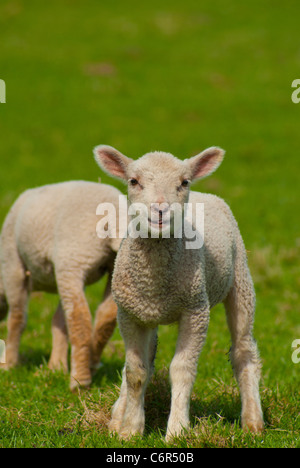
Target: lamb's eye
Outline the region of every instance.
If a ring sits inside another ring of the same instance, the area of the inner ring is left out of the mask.
[[[138,185],[138,180],[134,178],[131,178],[133,179],[129,179],[131,180],[129,181],[131,186],[135,186]]]
[[[189,183],[190,182],[186,179],[183,180],[181,185],[183,186],[181,187],[188,187]]]

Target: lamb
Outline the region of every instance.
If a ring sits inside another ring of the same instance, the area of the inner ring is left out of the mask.
[[[91,368],[97,366],[103,349],[114,330],[116,323],[117,308],[110,291],[114,260],[121,240],[117,231],[115,238],[98,239],[95,229],[100,218],[95,215],[98,204],[109,202],[118,208],[120,192],[116,188],[103,184],[81,181],[71,181],[28,190],[22,194],[12,207],[4,223],[0,243],[0,319],[5,319],[9,306],[8,327],[8,334],[6,346],[6,370],[18,364],[19,342],[26,323],[26,311],[28,298],[31,291],[42,291],[60,294],[60,302],[52,321],[53,346],[49,364],[50,369],[61,369],[68,372],[68,336],[71,343],[71,379],[70,386],[73,391],[79,386],[88,386],[91,381]],[[97,281],[108,272],[108,280],[104,296],[104,301],[97,310],[93,329],[89,308],[84,292],[84,287]]]
[[[128,235],[123,241],[116,258],[112,282],[112,294],[118,306],[118,322],[125,345],[126,358],[119,398],[113,408],[109,429],[124,439],[143,432],[145,423],[144,408],[144,394],[153,370],[156,348],[158,325],[178,322],[179,330],[176,351],[170,367],[170,378],[172,389],[171,408],[167,427],[166,440],[170,439],[189,427],[189,409],[191,392],[196,375],[197,363],[201,349],[205,341],[211,308],[220,302],[224,303],[232,341],[230,356],[235,375],[241,392],[242,408],[241,420],[243,428],[255,432],[263,430],[263,418],[259,393],[259,383],[261,367],[257,346],[252,335],[255,306],[255,293],[247,262],[245,247],[236,222],[227,204],[217,196],[190,191],[191,183],[212,173],[221,164],[225,152],[220,148],[212,147],[193,157],[182,161],[168,153],[160,152],[148,153],[137,160],[132,160],[110,146],[101,145],[94,149],[95,159],[102,170],[128,183],[128,195],[130,206],[143,204],[145,209],[133,210],[130,223],[136,218],[138,210],[141,227],[140,235]],[[197,204],[204,204],[204,245],[199,249],[186,248],[187,237],[183,228],[180,236],[176,234],[174,220],[178,214],[172,206],[181,207],[180,217],[184,217],[184,204],[189,201],[192,209],[194,225]]]

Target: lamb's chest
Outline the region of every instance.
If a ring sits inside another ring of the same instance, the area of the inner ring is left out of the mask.
[[[135,270],[121,270],[115,269],[112,290],[115,299],[119,307],[137,320],[148,326],[156,326],[159,324],[167,324],[175,322],[179,319],[181,313],[188,304],[188,301],[197,294],[192,280],[186,284],[180,276],[174,274],[171,269],[165,267],[161,269],[146,269],[140,274]]]

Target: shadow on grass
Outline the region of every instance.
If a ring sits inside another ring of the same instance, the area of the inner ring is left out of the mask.
[[[50,358],[50,353],[45,352],[45,350],[40,348],[31,348],[27,347],[25,348],[23,347],[22,351],[20,354],[20,364],[18,365],[25,367],[28,371],[32,370],[37,367],[39,367],[42,365],[48,365],[48,362]]]
[[[210,431],[211,426],[217,425],[225,427],[239,425],[240,415],[240,400],[235,388],[231,386],[226,388],[219,386],[215,391],[210,389],[206,390],[201,394],[193,392],[191,400],[191,427],[199,432],[203,424],[206,431]],[[93,380],[93,387],[97,387],[101,393],[101,398],[96,401],[92,399],[83,403],[85,412],[84,416],[84,420],[91,424],[95,424],[99,430],[107,434],[107,424],[110,419],[111,409],[118,397],[121,383],[121,374],[124,363],[122,359],[117,358],[112,361],[106,362],[103,366],[97,373]],[[164,438],[166,430],[170,409],[171,399],[171,392],[168,369],[164,368],[155,372],[148,386],[145,397],[145,417],[146,421],[144,437],[156,437],[160,434]],[[112,389],[111,384],[116,386]]]
[[[108,383],[117,385],[121,385],[122,375],[122,371],[124,364],[124,362],[118,359],[113,359],[109,362],[103,362],[99,370],[93,376],[93,385],[94,385],[100,388],[105,387]]]
[[[112,359],[108,362],[103,362],[99,370],[92,376],[92,386],[104,390],[104,392],[108,385],[121,385],[121,381],[122,369],[124,364],[123,360],[116,359]],[[31,373],[35,373],[37,369],[44,368],[48,369],[48,364],[50,357],[50,353],[45,352],[45,350],[40,348],[23,348],[20,354],[20,360],[17,368],[25,370]],[[63,378],[69,379],[70,375],[70,361],[69,364],[69,371],[66,375],[61,371],[57,371]]]
[[[240,401],[237,388],[231,386],[227,387],[222,382],[212,390],[208,390],[208,396],[204,394],[198,396],[196,392],[193,392],[191,400],[191,412],[192,418],[206,417],[218,414],[227,420],[233,422],[239,418],[240,406]],[[150,422],[159,427],[159,420],[164,419],[164,426],[170,410],[171,398],[171,389],[169,381],[169,375],[167,367],[156,371],[149,384],[146,392],[145,405],[146,411]],[[115,356],[104,360],[100,368],[93,376],[93,386],[100,388],[104,387],[108,384],[121,385],[124,360]],[[20,358],[20,365],[30,371],[34,370],[37,367],[48,365],[50,354],[43,349],[26,347],[22,352]],[[216,396],[211,398],[212,393]]]
[[[199,429],[203,423],[207,425],[207,420],[209,420],[211,425],[217,424],[223,426],[240,426],[240,414],[241,406],[239,393],[236,385],[226,385],[222,382],[214,382],[213,385],[207,384],[203,391],[196,390],[192,393],[190,413],[191,415],[191,427]],[[146,392],[145,401],[146,425],[145,436],[158,433],[165,434],[171,403],[171,389],[169,381],[169,373],[167,367],[156,371],[149,384]],[[104,413],[107,420],[109,420],[111,408],[118,396],[122,378],[122,371],[124,364],[124,359],[115,355],[103,360],[102,366],[93,377],[92,387],[98,388],[104,396],[107,392],[112,393],[108,398]],[[42,349],[36,349],[26,348],[21,355],[21,365],[30,371],[34,371],[38,367],[48,364],[49,354]],[[95,406],[92,411],[99,415],[100,407]],[[112,386],[116,388],[112,391]]]
[[[234,388],[230,387],[226,389],[217,390],[213,395],[213,392],[208,392],[208,396],[204,394],[200,395],[193,391],[190,410],[191,416],[191,426],[193,427],[198,424],[200,418],[210,418],[217,421],[223,420],[224,424],[227,422],[233,424],[240,421],[240,399]],[[148,387],[145,398],[146,426],[149,428],[146,433],[160,430],[163,434],[166,430],[171,402],[171,390],[168,373],[167,369],[163,369],[155,374]]]

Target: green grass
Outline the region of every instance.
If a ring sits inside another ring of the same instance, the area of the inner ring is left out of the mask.
[[[300,447],[299,386],[300,366],[292,363],[292,340],[300,338],[300,286],[299,159],[300,137],[299,126],[300,106],[291,102],[291,82],[300,76],[299,39],[299,2],[272,0],[250,2],[174,0],[143,2],[134,1],[58,0],[43,2],[36,0],[2,0],[0,7],[0,78],[7,82],[7,103],[0,106],[0,223],[17,196],[29,187],[73,179],[97,180],[100,174],[93,160],[91,148],[101,143],[110,144],[133,158],[155,149],[169,151],[184,159],[211,145],[219,145],[227,150],[225,161],[213,176],[196,185],[195,189],[218,194],[229,203],[239,223],[249,254],[249,261],[257,292],[255,334],[263,359],[262,401],[266,422],[266,431],[258,437],[243,433],[240,428],[240,400],[227,355],[230,343],[222,306],[213,309],[207,341],[201,356],[191,404],[192,430],[173,444],[179,447]],[[176,344],[176,326],[160,328],[156,373],[146,397],[146,434],[126,443],[109,436],[105,426],[111,406],[117,397],[124,356],[124,348],[117,329],[104,353],[103,366],[95,377],[90,391],[75,396],[68,391],[68,376],[50,372],[46,367],[51,347],[50,323],[58,298],[40,294],[32,297],[27,328],[22,339],[21,352],[22,366],[0,376],[0,447],[163,447],[170,399],[167,371]],[[103,282],[88,289],[88,297],[93,311],[102,297]],[[0,339],[6,336],[5,323],[0,323]],[[102,181],[120,185],[101,173]]]

